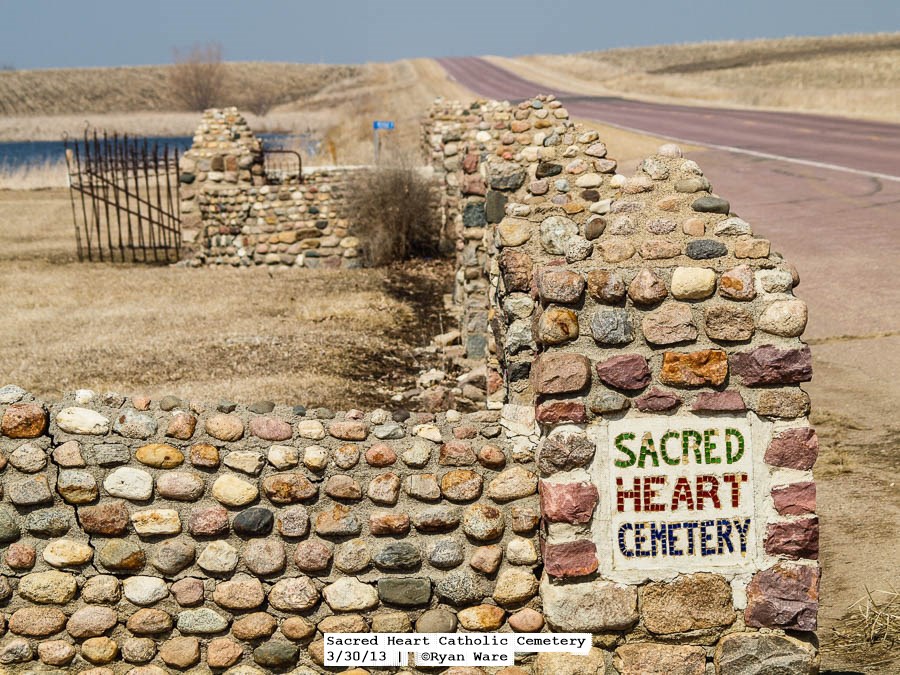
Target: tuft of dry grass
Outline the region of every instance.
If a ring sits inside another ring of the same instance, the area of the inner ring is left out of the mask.
[[[900,659],[896,648],[900,640],[900,593],[894,589],[870,591],[867,587],[865,595],[852,605],[847,614],[833,630],[834,637],[823,644],[823,652],[839,654],[842,656],[857,655],[860,661],[872,667],[894,664]]]
[[[365,238],[365,257],[368,264],[378,266],[414,258],[433,258],[440,254],[441,224],[437,214],[437,196],[431,176],[408,164],[400,163],[373,167],[362,173],[356,181],[356,188],[350,196],[348,207],[362,225],[360,234]]]
[[[878,34],[714,42],[607,50],[569,55],[538,55],[497,61],[523,75],[573,91],[591,94],[616,94],[658,101],[769,108],[843,115],[900,122],[900,110],[896,103],[900,90],[900,33]]]
[[[451,275],[446,263],[419,263],[374,270],[290,270],[157,267],[76,263],[68,192],[55,190],[36,192],[0,192],[0,300],[7,320],[0,324],[0,379],[51,398],[78,387],[160,396],[168,393],[201,401],[223,397],[249,401],[261,399],[345,409],[386,405],[392,393],[413,385],[421,361],[415,349],[440,331],[443,292],[447,292]]]
[[[856,627],[856,633],[869,643],[886,642],[895,643],[900,637],[900,591],[892,590],[866,591],[866,596],[857,601],[851,608],[853,618],[847,628],[851,630]]]

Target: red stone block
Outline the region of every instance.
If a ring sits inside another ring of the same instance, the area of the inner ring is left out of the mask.
[[[543,519],[550,522],[561,522],[577,524],[586,523],[591,519],[594,509],[599,499],[598,491],[595,485],[587,483],[549,483],[541,480],[540,485],[541,510]]]
[[[360,441],[365,440],[369,432],[368,426],[365,422],[357,420],[345,420],[330,423],[328,430],[330,435],[341,440],[354,441]]]
[[[817,567],[780,563],[773,568],[759,572],[753,578],[747,589],[747,606],[745,610],[745,621],[748,626],[807,631],[815,631],[817,626],[819,571]]]
[[[20,542],[16,542],[9,545],[4,555],[4,562],[11,568],[17,570],[24,570],[33,568],[36,560],[36,551],[32,546]]]
[[[637,354],[618,355],[599,363],[595,366],[598,377],[604,383],[612,387],[627,390],[634,390],[641,389],[648,385],[652,379],[646,358]]]
[[[692,410],[696,412],[742,412],[746,410],[746,405],[740,393],[732,390],[717,392],[703,392],[698,395],[692,406]]]
[[[454,428],[452,431],[454,438],[461,440],[476,438],[478,434],[478,430],[476,427],[469,425],[463,425]]]
[[[532,387],[537,394],[556,394],[577,392],[589,385],[591,377],[589,359],[581,354],[557,352],[542,353],[533,363],[530,373]]]
[[[782,515],[802,515],[815,512],[816,504],[816,487],[814,482],[803,482],[773,489],[771,493],[777,512]]]
[[[596,554],[596,546],[593,542],[586,540],[576,540],[576,541],[557,544],[546,544],[543,554],[545,570],[549,575],[559,578],[581,577],[591,574],[598,569],[598,562]]]
[[[583,402],[577,401],[546,401],[536,406],[536,419],[539,423],[550,424],[554,424],[562,422],[568,422],[581,423],[587,421],[585,406]]]
[[[487,392],[489,395],[495,393],[501,389],[503,385],[503,378],[498,371],[489,368],[487,378]]]
[[[396,462],[397,456],[393,449],[383,443],[376,443],[367,450],[365,454],[366,461],[370,466],[383,467],[391,465]]]
[[[769,524],[766,531],[765,549],[766,553],[772,555],[782,555],[794,558],[818,559],[819,549],[819,524],[817,516],[790,521]]]
[[[801,349],[784,350],[771,345],[767,345],[750,351],[733,355],[731,359],[732,373],[741,376],[744,385],[749,386],[780,384],[796,384],[812,380],[812,362],[810,348],[804,345]]]
[[[474,195],[483,196],[486,194],[487,188],[483,178],[477,174],[463,176],[461,183],[461,191],[463,195]]]
[[[571,270],[548,267],[542,269],[537,277],[538,292],[542,300],[546,302],[574,303],[581,299],[585,286],[585,279],[579,274]]]
[[[451,441],[442,445],[439,452],[439,463],[444,466],[468,466],[474,464],[476,461],[475,453],[469,444],[463,441]]]
[[[818,453],[818,440],[815,430],[810,427],[790,429],[781,433],[775,437],[769,445],[764,456],[765,462],[774,466],[803,470],[811,469],[815,463]]]
[[[643,412],[664,412],[673,410],[681,404],[681,398],[671,392],[657,388],[653,388],[634,400],[634,405]]]
[[[264,440],[271,441],[283,441],[291,438],[293,433],[291,425],[287,422],[269,417],[254,417],[249,424],[250,432],[255,436]]]
[[[503,280],[507,292],[530,292],[532,283],[532,269],[533,263],[531,257],[526,253],[507,248],[499,254],[498,263]]]
[[[467,153],[463,159],[462,164],[463,171],[468,174],[472,174],[477,170],[479,162],[479,155],[476,153]]]
[[[406,514],[399,514],[391,512],[370,513],[369,520],[369,527],[371,534],[375,535],[398,534],[407,534],[410,528],[410,517]]]

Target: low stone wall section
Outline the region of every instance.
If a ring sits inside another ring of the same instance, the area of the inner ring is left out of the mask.
[[[0,443],[3,495],[0,511],[2,627],[0,667],[25,668],[34,661],[76,672],[95,667],[149,674],[200,666],[232,672],[320,672],[323,632],[372,631],[541,630],[544,626],[538,597],[539,511],[534,453],[538,428],[522,426],[520,410],[436,414],[309,410],[260,403],[249,406],[196,404],[169,397],[156,401],[79,391],[49,406],[14,386],[0,388]]]
[[[303,170],[301,182],[269,183],[265,173],[263,146],[237,109],[207,109],[195,134],[192,147],[181,161],[181,187],[184,239],[194,247],[190,265],[269,266],[323,268],[352,268],[361,266],[361,243],[353,229],[345,198],[353,188],[354,179],[370,167],[314,167]]]

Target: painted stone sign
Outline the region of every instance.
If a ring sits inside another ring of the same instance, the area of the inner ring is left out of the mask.
[[[757,525],[754,518],[753,435],[746,418],[647,418],[622,419],[609,424],[607,452],[601,454],[608,482],[610,535],[614,570],[632,570],[668,568],[686,571],[716,568],[744,569],[755,557]]]

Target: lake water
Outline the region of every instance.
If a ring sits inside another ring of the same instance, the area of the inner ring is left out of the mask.
[[[17,168],[25,165],[64,161],[64,145],[61,141],[32,141],[0,142],[0,170]],[[306,154],[315,155],[319,143],[313,138],[305,134],[296,135],[276,134],[259,134],[269,148],[289,147],[301,147]],[[178,137],[149,137],[148,141],[150,148],[155,142],[161,147],[168,143],[170,150],[178,148],[180,156],[191,147],[192,141],[191,136],[180,136]]]

